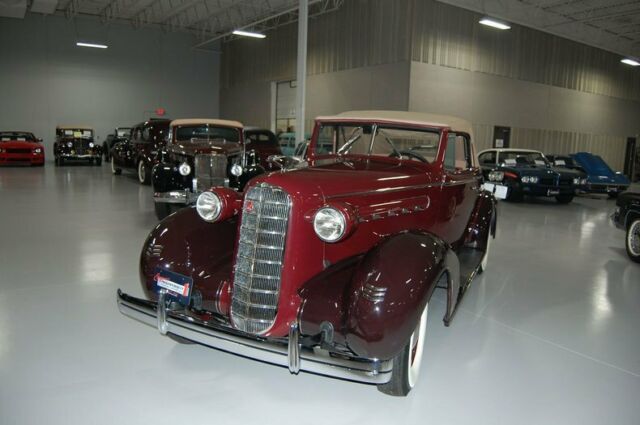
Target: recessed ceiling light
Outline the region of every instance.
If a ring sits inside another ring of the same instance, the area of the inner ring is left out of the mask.
[[[257,38],[263,39],[267,36],[264,34],[253,32],[241,30],[234,30],[232,34],[236,35]]]
[[[491,18],[484,18],[479,21],[480,24],[494,28],[502,30],[507,30],[511,28],[510,26],[502,22],[495,20]]]
[[[89,43],[81,42],[77,42],[76,45],[80,47],[86,47],[103,49],[107,49],[108,47],[107,45],[101,44]]]
[[[635,67],[636,66],[640,66],[640,62],[630,58],[624,58],[626,59],[622,59],[621,62]]]

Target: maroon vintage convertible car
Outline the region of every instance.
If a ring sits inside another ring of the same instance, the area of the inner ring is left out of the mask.
[[[154,228],[144,244],[140,261],[140,278],[146,300],[118,291],[117,300],[121,313],[158,328],[161,333],[181,342],[192,342],[289,368],[292,373],[303,371],[377,385],[380,390],[390,395],[406,395],[416,382],[422,358],[429,301],[436,288],[445,291],[447,303],[444,324],[448,325],[474,276],[486,268],[490,239],[495,236],[496,208],[494,196],[481,190],[482,177],[471,140],[471,125],[461,119],[415,113],[374,111],[346,113],[317,119],[307,157],[310,167],[262,175],[250,181],[244,194],[220,186],[200,194],[196,206],[171,215]],[[334,147],[329,154],[325,152],[328,142]],[[318,145],[326,147],[318,154]]]

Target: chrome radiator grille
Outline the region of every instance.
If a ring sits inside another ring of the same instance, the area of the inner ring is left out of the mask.
[[[197,191],[202,191],[207,190],[214,186],[228,186],[227,171],[227,155],[218,155],[200,154],[195,156],[195,160],[194,175],[197,180],[196,187]]]
[[[269,329],[275,320],[280,289],[281,273],[291,202],[290,196],[280,189],[265,184],[253,187],[246,193],[243,208],[238,249],[236,254],[235,273],[232,298],[231,313],[232,322],[237,329],[250,333],[259,334]]]

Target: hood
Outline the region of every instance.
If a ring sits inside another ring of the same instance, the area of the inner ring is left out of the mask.
[[[581,166],[588,175],[588,178],[591,183],[609,183],[630,184],[629,180],[623,174],[618,174],[610,168],[600,156],[585,152],[578,152],[578,153],[571,155],[575,162]]]
[[[241,144],[234,142],[201,141],[203,142],[172,143],[168,149],[170,152],[189,156],[193,156],[199,154],[220,154],[231,155],[239,153],[241,150]]]
[[[4,148],[17,149],[29,149],[42,148],[42,144],[35,142],[20,141],[14,140],[16,141],[8,141],[0,142],[0,147]]]
[[[404,188],[408,186],[424,185],[430,182],[437,183],[437,179],[432,176],[431,167],[409,161],[398,162],[393,160],[354,158],[334,158],[317,162],[313,167],[284,172],[275,172],[255,179],[256,182],[263,181],[282,188],[286,191],[312,197],[322,196],[325,200],[339,198],[343,196],[376,192],[380,193]]]

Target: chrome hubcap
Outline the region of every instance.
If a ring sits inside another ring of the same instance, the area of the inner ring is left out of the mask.
[[[627,244],[630,252],[635,256],[640,256],[640,220],[636,220],[636,221],[632,223],[629,229],[627,239]]]
[[[140,160],[138,168],[138,173],[139,181],[142,182],[145,180],[145,169],[144,162]]]

